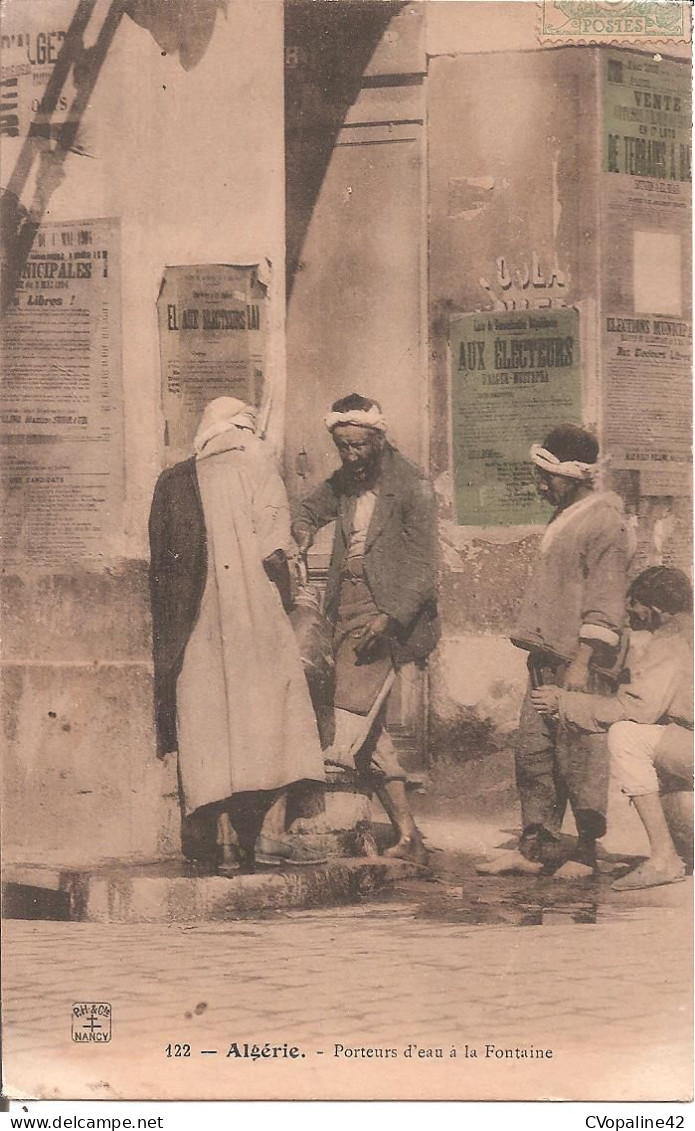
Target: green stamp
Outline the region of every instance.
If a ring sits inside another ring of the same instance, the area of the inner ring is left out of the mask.
[[[673,42],[690,43],[690,5],[688,0],[540,0],[539,38],[541,42],[586,44],[651,42],[656,43]]]

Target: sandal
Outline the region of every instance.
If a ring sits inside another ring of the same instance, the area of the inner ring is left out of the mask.
[[[655,865],[648,859],[643,864],[611,884],[611,890],[618,891],[636,890],[682,882],[685,878],[685,865],[680,861],[680,866],[676,865],[672,868],[662,869]]]

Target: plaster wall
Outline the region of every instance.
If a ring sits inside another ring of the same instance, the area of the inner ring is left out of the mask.
[[[525,656],[507,641],[537,549],[542,528],[531,526],[490,526],[479,528],[457,525],[453,503],[449,325],[451,314],[494,309],[503,301],[511,308],[579,306],[580,312],[584,421],[598,426],[596,335],[598,202],[595,166],[596,122],[595,65],[592,52],[527,50],[532,42],[523,39],[524,20],[515,16],[510,41],[520,32],[519,51],[440,54],[428,61],[429,246],[431,469],[439,499],[442,559],[440,591],[444,638],[431,672],[432,732],[436,750],[449,748],[449,757],[465,759],[505,746],[515,725],[525,684]],[[444,44],[443,21],[449,18],[453,42],[458,42],[459,10],[480,5],[444,5],[448,16],[434,4],[428,18],[429,44]],[[548,282],[546,287],[502,288],[504,275],[516,276],[534,261]],[[487,32],[494,37],[495,9],[526,9],[528,5],[493,5]]]
[[[677,208],[651,215],[627,204],[638,193],[633,178],[610,176],[603,167],[605,54],[604,48],[542,48],[537,40],[535,6],[515,3],[445,3],[427,5],[427,36],[430,370],[430,465],[440,501],[441,571],[440,596],[445,637],[431,669],[431,731],[436,751],[464,760],[506,744],[523,695],[523,654],[513,650],[507,640],[538,546],[542,527],[466,527],[456,523],[453,501],[449,324],[451,314],[487,310],[574,306],[579,310],[583,421],[603,438],[606,431],[608,369],[600,330],[612,308],[633,312],[633,227],[680,236],[682,250],[682,318],[690,316],[689,186],[678,186]],[[607,471],[602,484],[622,494],[634,532],[636,549],[632,573],[658,561],[691,570],[691,504],[686,483],[678,496],[648,497],[633,478]],[[534,262],[550,285],[522,289],[517,281]],[[675,46],[671,58],[687,58],[688,48]],[[497,694],[502,679],[508,684],[504,695]]]
[[[79,141],[90,156],[68,155],[65,178],[51,199],[48,220],[112,217],[120,221],[126,485],[122,516],[118,515],[118,556],[103,564],[66,562],[51,570],[24,569],[4,578],[3,706],[8,753],[5,772],[4,837],[6,858],[81,863],[114,856],[150,857],[175,847],[178,834],[175,765],[157,762],[154,751],[147,568],[147,518],[153,485],[164,461],[156,301],[164,265],[271,260],[271,367],[278,379],[276,436],[280,436],[284,363],[284,181],[283,10],[281,0],[230,0],[225,16],[220,10],[204,57],[188,71],[143,28],[123,18],[80,127]],[[37,27],[51,26],[57,10],[51,0],[32,0],[31,17]],[[10,177],[19,142],[3,141],[2,180]],[[75,4],[62,5],[70,16]]]

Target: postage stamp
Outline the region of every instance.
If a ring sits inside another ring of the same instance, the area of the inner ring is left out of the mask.
[[[685,0],[540,0],[539,40],[546,43],[561,44],[639,43],[644,44],[687,43],[691,41],[690,3]]]

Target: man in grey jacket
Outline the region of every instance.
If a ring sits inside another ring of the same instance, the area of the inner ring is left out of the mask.
[[[335,519],[336,527],[326,593],[325,612],[335,625],[334,646],[336,666],[335,707],[336,731],[333,745],[326,753],[327,762],[354,769],[371,781],[397,833],[397,843],[385,854],[424,864],[428,858],[405,797],[405,777],[384,724],[386,702],[398,668],[409,662],[423,663],[438,641],[435,568],[436,554],[436,515],[433,489],[420,470],[403,457],[386,439],[386,425],[378,402],[354,393],[336,402],[325,419],[343,465],[304,500],[292,530],[301,552],[307,552],[318,529]]]
[[[556,508],[540,543],[538,558],[526,589],[511,642],[528,652],[529,688],[522,709],[515,744],[516,782],[521,806],[522,832],[517,849],[503,851],[476,868],[483,874],[551,872],[558,881],[589,878],[596,873],[596,841],[605,834],[608,791],[608,759],[605,740],[601,735],[576,735],[554,720],[537,714],[531,692],[540,685],[552,684],[570,691],[610,694],[619,670],[630,545],[626,520],[619,497],[611,492],[594,489],[599,447],[594,435],[569,423],[555,428],[530,453],[539,494]],[[577,839],[569,859],[563,860],[564,850],[560,832],[568,801],[576,821]]]

